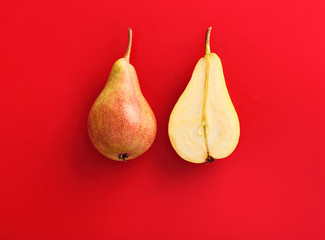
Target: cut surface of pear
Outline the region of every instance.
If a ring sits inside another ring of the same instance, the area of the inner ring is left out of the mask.
[[[119,161],[125,161],[135,158],[139,156],[149,149],[155,139],[157,128],[156,120],[154,114],[142,93],[140,87],[135,69],[129,61],[132,37],[132,32],[129,28],[129,38],[127,50],[124,57],[119,59],[114,63],[107,82],[104,88],[92,106],[88,116],[88,134],[92,143],[98,151],[108,158]]]
[[[207,29],[206,38],[206,53],[204,57],[200,59],[196,65],[191,78],[187,86],[174,107],[170,116],[168,128],[168,132],[171,143],[173,147],[180,157],[190,162],[196,163],[211,162],[217,159],[225,158],[233,152],[238,143],[240,132],[239,122],[238,117],[229,95],[225,81],[221,62],[218,56],[214,53],[210,53],[210,35],[211,27]]]

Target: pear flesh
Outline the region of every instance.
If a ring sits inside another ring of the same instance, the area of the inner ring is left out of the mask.
[[[238,143],[240,131],[238,116],[232,103],[226,85],[221,62],[218,56],[210,51],[209,39],[211,28],[207,30],[206,47],[206,55],[198,61],[191,78],[186,88],[174,107],[169,120],[168,131],[171,143],[176,152],[185,160],[195,163],[211,162],[215,159],[225,158],[233,152]]]
[[[129,61],[132,33],[129,28],[129,43],[125,57],[116,61],[113,66],[107,82],[104,88],[92,106],[88,118],[88,134],[91,141],[98,151],[107,157],[114,160],[123,161],[129,160],[137,157],[147,151],[152,144],[156,136],[157,126],[155,116],[148,103],[141,92],[136,72],[134,68]]]

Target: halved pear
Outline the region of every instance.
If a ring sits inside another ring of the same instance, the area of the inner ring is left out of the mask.
[[[190,162],[196,163],[211,162],[217,159],[225,158],[233,152],[238,143],[240,132],[239,122],[238,117],[229,95],[225,81],[221,62],[218,56],[210,51],[210,38],[211,26],[206,33],[206,55],[198,61],[191,78],[186,88],[174,107],[169,120],[168,132],[171,143],[173,147],[180,157]]]

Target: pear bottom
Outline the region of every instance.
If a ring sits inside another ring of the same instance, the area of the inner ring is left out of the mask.
[[[88,133],[91,141],[97,150],[105,156],[113,160],[124,161],[136,158],[148,150],[152,144],[155,138],[157,129],[155,117],[150,108],[140,106],[147,105],[135,100],[131,105],[127,98],[119,97],[121,98],[114,98],[109,101],[96,101],[90,111],[88,118]],[[145,101],[143,97],[141,101]]]

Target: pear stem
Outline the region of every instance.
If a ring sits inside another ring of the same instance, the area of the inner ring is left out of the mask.
[[[206,46],[206,55],[211,53],[210,46],[210,36],[212,27],[209,27],[206,32],[205,42]]]
[[[129,61],[130,57],[131,48],[132,42],[132,32],[131,28],[128,28],[128,42],[126,51],[124,57],[125,58]]]

